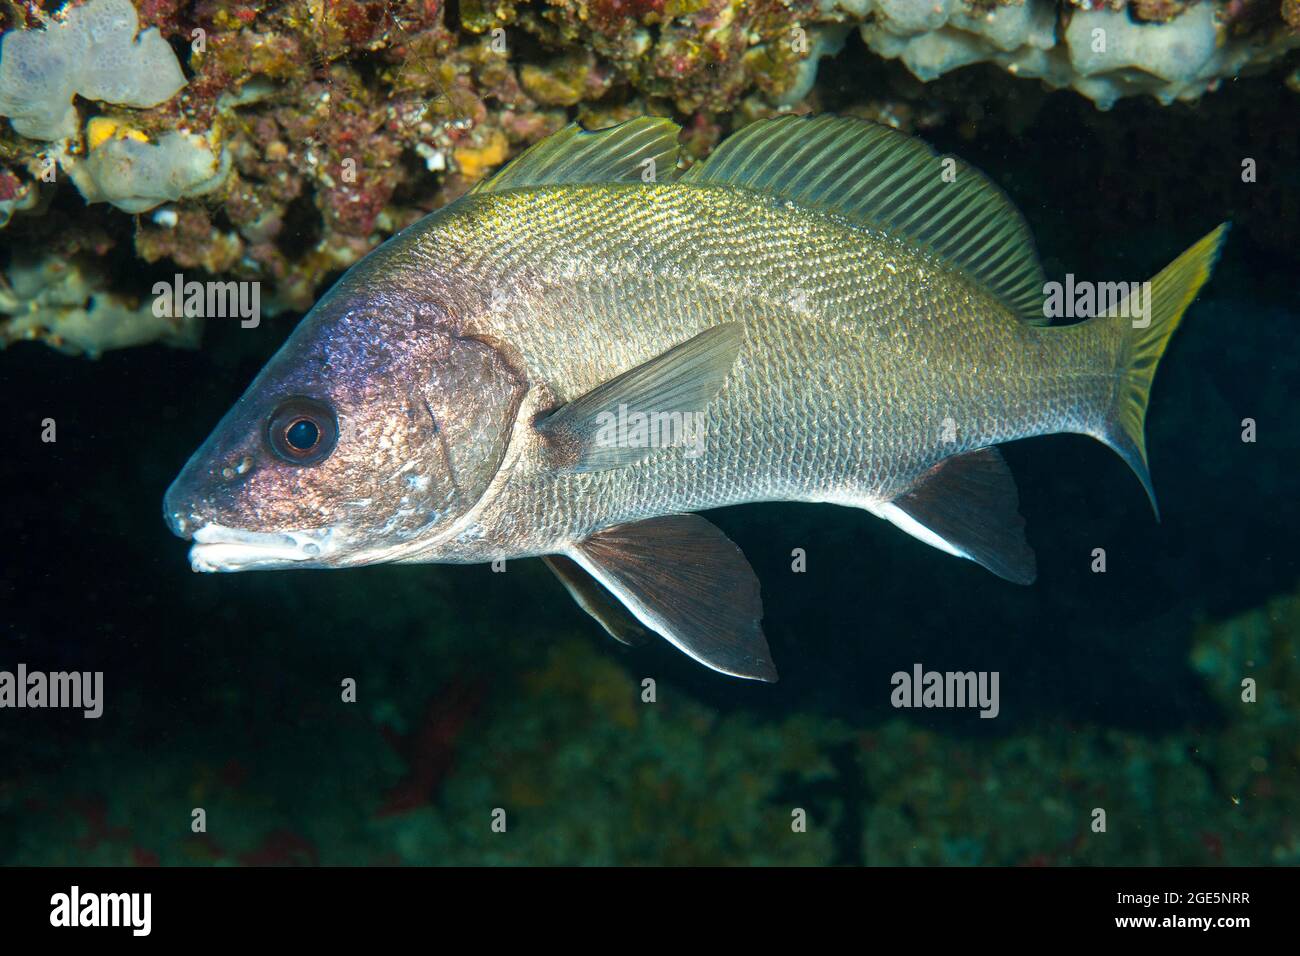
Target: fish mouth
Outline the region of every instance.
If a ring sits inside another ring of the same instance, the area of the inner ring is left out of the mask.
[[[310,531],[270,532],[254,532],[208,523],[196,530],[192,537],[194,542],[189,554],[192,569],[196,572],[230,572],[246,570],[320,566],[340,548],[333,528]]]

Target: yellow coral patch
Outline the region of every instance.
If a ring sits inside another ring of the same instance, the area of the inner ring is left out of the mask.
[[[112,138],[125,139],[129,138],[141,142],[148,142],[148,137],[142,132],[109,117],[95,117],[88,122],[86,130],[87,144],[88,148],[92,150]]]
[[[87,126],[87,142],[88,148],[93,149],[110,139],[117,125],[115,121],[102,117],[97,117],[90,120]]]
[[[509,145],[504,134],[498,130],[492,130],[486,143],[480,147],[466,147],[456,148],[453,152],[454,159],[463,176],[468,180],[477,181],[490,169],[499,165],[507,158]]]

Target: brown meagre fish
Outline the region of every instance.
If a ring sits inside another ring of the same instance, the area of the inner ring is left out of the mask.
[[[1181,316],[1211,272],[1226,226],[1199,240],[1137,294],[1076,325],[1044,324],[1045,282],[1026,224],[1001,191],[979,173],[891,129],[853,119],[787,117],[751,124],[725,141],[707,161],[680,172],[675,124],[650,117],[594,133],[572,126],[539,143],[467,196],[407,228],[350,270],[310,313],[187,465],[166,496],[165,519],[177,534],[192,539],[195,570],[354,566],[380,562],[477,562],[543,555],[581,605],[622,641],[653,631],[723,674],[774,681],[756,577],[736,546],[694,511],[746,502],[813,501],[863,507],[925,541],[1021,584],[1036,577],[1012,479],[995,445],[1058,431],[1093,435],[1125,458],[1151,495],[1144,439],[1145,410],[1156,365]]]

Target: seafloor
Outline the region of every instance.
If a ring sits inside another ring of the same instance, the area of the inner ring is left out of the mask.
[[[110,339],[83,301],[26,300],[6,282],[13,342],[0,355],[0,397],[9,429],[0,468],[0,666],[105,672],[104,716],[0,709],[0,864],[1294,864],[1300,861],[1300,444],[1297,276],[1300,272],[1296,54],[1283,52],[1169,104],[1144,91],[1099,110],[1093,99],[982,63],[924,82],[851,32],[789,103],[802,64],[699,40],[728,15],[767,45],[800,21],[824,29],[836,5],[643,2],[212,3],[166,0],[136,4],[177,50],[188,84],[177,100],[141,111],[78,100],[79,120],[100,114],[154,139],[181,123],[232,153],[221,187],[137,213],[86,200],[65,175],[40,183],[42,157],[92,149],[81,128],[60,146],[0,132],[0,195],[12,216],[0,232],[0,268],[68,267],[128,313],[173,274],[261,281],[270,314],[255,328],[209,319],[198,350],[156,343],[84,355]],[[723,679],[659,643],[630,651],[608,640],[534,560],[507,567],[383,567],[352,571],[195,575],[159,517],[161,495],[182,464],[326,285],[379,239],[458,195],[513,153],[574,116],[595,124],[649,111],[676,117],[697,156],[733,127],[784,109],[854,113],[893,122],[984,169],[1026,213],[1050,276],[1148,276],[1221,220],[1234,222],[1223,260],[1173,343],[1156,384],[1147,437],[1163,518],[1158,524],[1124,464],[1090,439],[1058,435],[1006,447],[1040,565],[1039,582],[1021,589],[911,539],[866,513],[827,506],[753,505],[709,514],[744,549],[764,586],[765,627],[783,679],[772,686]],[[1001,714],[893,709],[889,676],[918,662],[932,669],[999,671]],[[1227,37],[1292,35],[1295,4],[1233,4]],[[1189,3],[1144,3],[1133,18],[1174,24]],[[34,26],[31,3],[6,3],[0,26]],[[329,177],[352,149],[362,158],[359,185]],[[184,40],[196,26],[209,30],[208,54],[195,56]],[[807,571],[791,571],[793,548],[807,550]],[[503,55],[487,49],[498,27],[508,42]],[[1106,573],[1091,570],[1097,547],[1107,550]],[[57,442],[41,441],[46,419],[57,421]],[[419,102],[431,113],[398,123]]]

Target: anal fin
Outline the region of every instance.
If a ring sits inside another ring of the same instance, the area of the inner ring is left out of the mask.
[[[1018,491],[1009,469],[997,448],[989,447],[946,458],[925,472],[912,487],[879,510],[882,516],[921,540],[957,556],[968,558],[1010,582],[1030,585],[1036,578],[1036,559],[1024,535],[1024,520],[1018,510]]]
[[[769,682],[778,679],[761,625],[762,609],[758,579],[740,549],[714,526],[700,516],[687,514],[658,517],[606,529],[572,547],[568,555],[613,594],[642,623],[694,659],[723,674]]]

